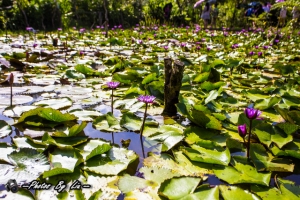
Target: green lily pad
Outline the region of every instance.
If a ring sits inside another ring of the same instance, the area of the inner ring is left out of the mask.
[[[130,131],[139,131],[141,127],[142,123],[142,122],[141,118],[138,117],[134,114],[130,112],[128,112],[124,114],[123,113],[122,118],[120,122],[120,125]]]
[[[6,123],[5,121],[1,120],[0,121],[0,138],[6,137],[8,135],[12,132],[11,126]]]
[[[158,131],[162,134],[156,134],[152,136],[148,137],[150,138],[148,139],[155,140],[162,142],[162,151],[167,151],[169,150],[182,140],[184,138],[183,134],[183,130],[174,126],[170,125],[163,125],[165,126],[161,126]]]
[[[271,178],[271,173],[267,173],[257,172],[256,170],[247,159],[247,158],[239,156],[234,156],[231,160],[231,165],[233,166],[217,166],[213,169],[215,174],[218,178],[227,182],[230,184],[235,184],[246,183],[263,185],[268,186]]]
[[[68,126],[65,131],[61,132],[62,131],[57,131],[52,134],[52,136],[59,137],[71,137],[76,135],[83,131],[87,124],[86,122],[82,122],[81,124],[77,124],[73,125],[69,130]]]
[[[178,177],[168,180],[164,181],[161,185],[158,192],[159,192],[159,194],[170,199],[177,199],[182,198],[191,193],[193,193],[196,188],[200,182],[201,180],[201,178],[188,177]]]
[[[68,98],[62,98],[60,99],[52,99],[44,100],[37,102],[36,102],[32,105],[40,106],[48,108],[59,109],[66,108],[72,106],[72,101]]]
[[[142,190],[147,190],[147,187],[153,187],[153,188],[157,186],[158,184],[155,182],[141,178],[133,176],[125,175],[120,178],[118,184],[119,189],[124,193],[127,193],[133,191],[137,189]]]
[[[103,114],[101,114],[101,113],[97,111],[83,110],[77,110],[69,113],[74,115],[79,119],[77,120],[84,121],[93,121],[94,119],[95,118]]]
[[[5,110],[3,113],[3,115],[10,117],[20,117],[22,114],[23,113],[27,111],[29,111],[36,108],[36,106],[17,106],[13,107],[13,109],[9,109],[11,108]]]
[[[275,97],[277,96],[265,99],[260,99],[255,102],[255,106],[254,107],[255,109],[264,110],[270,108],[271,108],[276,104],[280,102],[281,98],[279,97]]]
[[[64,148],[65,147],[72,147],[78,145],[87,141],[89,137],[85,136],[67,137],[52,137],[46,132],[43,136],[42,138],[43,144],[50,145],[55,145],[55,146]]]
[[[110,112],[106,114],[98,117],[93,121],[93,126],[95,126],[97,130],[112,132],[121,130],[120,124],[118,120],[113,116],[111,112]]]
[[[86,161],[91,158],[95,156],[103,154],[108,151],[112,148],[109,144],[100,140],[96,140],[94,139],[92,140],[91,140],[86,143],[80,145],[76,147],[76,148],[80,150],[84,160]]]
[[[250,156],[255,166],[258,171],[270,171],[289,172],[293,172],[294,170],[294,165],[290,160],[281,158],[277,158],[271,155],[271,153],[267,152],[264,147],[260,144],[251,144],[250,147]]]
[[[11,161],[8,157],[8,155],[14,151],[15,151],[15,148],[14,148],[10,146],[6,143],[0,143],[0,161],[5,161],[3,162],[11,163]]]
[[[68,148],[62,149],[57,148],[51,153],[49,153],[49,159],[51,163],[51,167],[50,170],[44,172],[43,174],[43,178],[45,178],[53,176],[60,174],[71,173],[73,173],[76,166],[83,162],[83,158],[82,157],[78,151],[72,148]]]
[[[34,149],[40,152],[44,151],[47,146],[43,144],[37,144],[32,141],[29,139],[25,137],[20,137],[16,138],[17,137],[13,138],[13,141],[15,145],[19,148],[29,148]]]
[[[228,165],[230,161],[230,152],[228,148],[225,149],[221,146],[215,142],[213,142],[206,140],[199,140],[198,142],[192,145],[191,144],[191,148],[186,147],[182,147],[182,150],[184,154],[185,154],[193,161],[208,163],[215,164],[224,165]]]
[[[136,154],[132,151],[121,148],[117,148],[113,147],[104,155],[95,156],[87,161],[85,166],[83,168],[84,170],[104,175],[117,175],[122,171],[126,169],[127,169],[128,165],[138,158]]]
[[[278,146],[281,148],[282,147],[293,140],[293,136],[292,135],[288,135],[283,131],[277,127],[266,123],[261,123],[255,127],[254,132],[258,137],[260,141],[268,146],[273,142]]]
[[[50,168],[50,166],[48,163],[47,159],[44,155],[33,149],[27,148],[22,148],[18,151],[14,151],[8,155],[8,157],[13,165],[0,164],[0,183],[2,184],[6,184],[8,180],[12,179],[16,179],[17,183],[24,182],[30,182],[35,179],[39,177],[42,173]]]
[[[254,194],[253,194],[247,190],[245,190],[241,188],[234,186],[229,186],[222,185],[218,186],[220,190],[222,196],[224,200],[240,199],[247,200],[260,200],[260,198]]]

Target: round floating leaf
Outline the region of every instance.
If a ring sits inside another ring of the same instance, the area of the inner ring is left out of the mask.
[[[8,155],[14,151],[15,151],[15,149],[7,144],[8,143],[0,143],[0,161],[4,161],[8,163],[11,163],[11,161],[8,157]]]
[[[51,153],[49,153],[49,158],[52,165],[50,170],[43,173],[43,178],[54,176],[60,174],[69,173],[73,173],[75,167],[83,161],[82,157],[77,150],[71,148],[61,149],[57,148]]]
[[[62,98],[60,99],[52,99],[44,100],[37,102],[36,101],[33,105],[45,107],[49,108],[58,109],[66,108],[72,106],[72,101],[68,98]]]
[[[95,120],[92,118],[100,117],[98,116],[103,115],[101,113],[96,111],[82,110],[78,110],[74,111],[73,112],[71,111],[70,113],[76,116],[77,118],[78,116],[78,120],[83,121],[91,121]]]
[[[251,193],[247,190],[245,190],[235,186],[231,186],[219,185],[220,190],[221,194],[224,199],[225,200],[239,199],[248,200],[260,200],[260,198],[254,194]]]
[[[85,77],[85,75],[81,73],[76,72],[78,71],[72,70],[67,70],[65,73],[65,74],[67,78],[80,79],[84,79]]]
[[[25,92],[27,89],[23,87],[12,87],[12,91],[14,95],[16,94],[20,94]],[[3,95],[9,95],[11,94],[11,90],[10,87],[1,87],[0,94]]]
[[[255,143],[250,145],[250,155],[252,160],[258,171],[272,171],[289,172],[293,172],[295,166],[290,160],[281,158],[276,158],[266,151],[264,147],[260,144]]]
[[[134,114],[130,112],[128,112],[124,114],[123,113],[122,118],[120,122],[120,125],[130,131],[139,131],[141,127],[142,122],[141,118],[138,117]]]
[[[213,142],[206,140],[203,140],[199,141],[195,144],[191,145],[192,148],[184,147],[182,149],[183,153],[187,155],[191,160],[201,162],[215,164],[224,165],[228,165],[230,161],[230,152],[228,148],[225,149],[221,146],[215,142]]]
[[[82,192],[84,193],[85,199],[93,200],[102,199],[117,199],[121,192],[117,186],[117,185],[119,178],[118,176],[111,176],[101,177],[97,175],[88,172],[85,184],[90,184],[92,187],[88,189],[83,189]],[[95,197],[99,196],[98,197],[98,198]]]
[[[233,157],[231,161],[232,167],[230,166],[217,166],[213,169],[215,174],[218,178],[227,182],[230,184],[236,184],[245,183],[258,184],[268,186],[270,181],[271,175],[271,173],[260,173],[256,171],[255,167],[251,166],[251,163],[244,157],[237,156]]]
[[[25,104],[33,101],[33,98],[30,96],[21,95],[17,95],[12,97],[12,105],[16,105]],[[10,96],[0,96],[0,105],[10,105]]]
[[[193,194],[189,194],[182,198],[180,199],[183,200],[195,200],[193,199],[202,200],[219,200],[219,190],[218,186],[216,186],[212,188],[208,185],[202,185],[196,189]]]
[[[105,131],[109,131],[112,132],[121,130],[121,128],[118,120],[113,116],[111,112],[108,113],[102,116],[97,117],[93,122],[93,126],[95,126],[97,130]]]
[[[152,181],[146,180],[138,177],[132,176],[125,174],[127,175],[123,176],[119,179],[118,186],[120,190],[124,193],[127,193],[133,191],[137,189],[142,190],[147,190],[147,187],[153,187],[153,188],[157,186],[158,184]]]
[[[3,115],[10,117],[19,117],[21,116],[23,112],[29,111],[36,108],[36,106],[16,106],[14,107],[12,108],[14,109],[9,109],[11,108],[6,109],[3,113]]]
[[[23,93],[28,94],[34,94],[44,92],[44,87],[38,86],[23,86],[22,88],[26,89],[27,90]]]
[[[5,121],[1,120],[0,121],[0,138],[6,137],[8,135],[12,132],[11,126],[6,123]]]
[[[15,179],[18,183],[23,182],[29,182],[36,179],[40,176],[40,174],[47,170],[49,170],[50,166],[48,163],[47,159],[44,155],[33,149],[27,148],[22,148],[18,151],[15,151],[8,155],[8,157],[14,165],[10,165],[0,164],[0,183],[2,184],[6,184],[9,179]]]
[[[168,198],[169,199],[177,199],[182,198],[189,194],[193,193],[196,188],[199,184],[201,180],[201,178],[185,177],[180,177],[178,178],[173,178],[162,183],[160,188],[158,192],[163,196]]]
[[[129,164],[138,158],[138,157],[133,151],[124,149],[122,148],[118,148],[112,147],[106,155],[102,156],[103,155],[93,157],[86,162],[86,164],[83,169],[89,171],[99,174],[106,175],[116,175],[127,168]]]
[[[40,152],[44,151],[44,150],[46,147],[46,145],[38,144],[35,143],[29,139],[28,139],[25,137],[20,137],[18,138],[13,138],[13,141],[15,145],[19,148],[29,148],[34,149]]]
[[[80,145],[76,147],[76,148],[80,150],[84,160],[86,161],[91,158],[95,156],[100,155],[108,151],[112,148],[109,144],[100,140],[97,140],[93,139],[85,143]]]
[[[57,137],[53,138],[46,132],[42,138],[43,144],[50,145],[50,144],[53,145],[64,148],[66,147],[70,147],[78,145],[87,141],[88,139],[88,137],[87,136],[83,136],[69,137],[68,138],[64,137]]]
[[[52,136],[59,137],[71,137],[76,135],[83,131],[87,124],[86,122],[82,122],[81,124],[76,124],[69,129],[68,126],[65,131],[61,132],[61,131],[54,132],[52,135]]]

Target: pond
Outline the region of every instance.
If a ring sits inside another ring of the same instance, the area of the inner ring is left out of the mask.
[[[155,199],[204,198],[213,197],[217,199],[243,198],[256,199],[272,196],[294,198],[300,197],[300,137],[299,133],[300,117],[299,56],[298,51],[300,35],[282,32],[280,40],[269,37],[270,32],[276,36],[272,29],[264,31],[226,33],[222,31],[200,30],[196,25],[189,33],[188,28],[162,26],[157,28],[126,30],[110,31],[109,38],[104,38],[100,31],[89,31],[79,34],[73,30],[59,33],[58,46],[53,46],[50,37],[26,33],[21,36],[11,36],[8,44],[2,37],[0,84],[0,171],[1,197],[17,199],[67,198],[104,199]],[[176,104],[177,114],[171,117],[162,116],[167,91],[165,86],[166,58],[185,64]],[[20,186],[35,180],[56,186],[50,190],[20,189],[18,193],[5,192],[3,185],[10,179],[16,179]],[[64,190],[60,193],[54,189],[61,180],[69,188],[77,181],[92,187],[79,190]],[[11,90],[13,94],[10,108]]]

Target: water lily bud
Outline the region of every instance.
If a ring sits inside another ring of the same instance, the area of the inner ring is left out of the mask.
[[[246,124],[242,124],[244,125],[239,125],[238,127],[238,131],[239,135],[243,138],[245,137],[247,133],[247,129]]]

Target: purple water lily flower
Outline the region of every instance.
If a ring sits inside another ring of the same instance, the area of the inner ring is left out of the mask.
[[[121,82],[116,82],[110,81],[112,82],[107,82],[106,84],[109,88],[114,89],[118,87],[120,83]]]
[[[261,114],[262,112],[259,110],[257,110],[253,108],[246,108],[245,111],[244,111],[248,119],[252,120],[254,119],[258,119],[258,118]]]
[[[268,49],[268,46],[263,46],[263,47],[265,50]]]
[[[278,43],[280,41],[277,39],[276,38],[275,43]]]
[[[61,31],[62,31],[62,28],[59,28],[56,30]]]
[[[31,27],[26,27],[27,32],[28,31],[32,31],[34,29]]]
[[[250,53],[249,51],[249,55],[252,56],[255,54],[252,50]]]
[[[186,45],[186,43],[181,43],[181,47],[185,47]]]
[[[156,97],[152,95],[141,95],[137,98],[140,102],[149,103],[153,103]]]
[[[85,32],[86,29],[84,28],[82,28],[78,31],[81,33]]]
[[[247,135],[247,129],[246,124],[242,124],[244,125],[239,125],[238,127],[238,131],[239,135],[243,138]]]
[[[164,46],[164,49],[167,50],[168,50],[168,46]]]
[[[262,56],[263,53],[261,52],[259,52],[257,53],[259,57]]]

